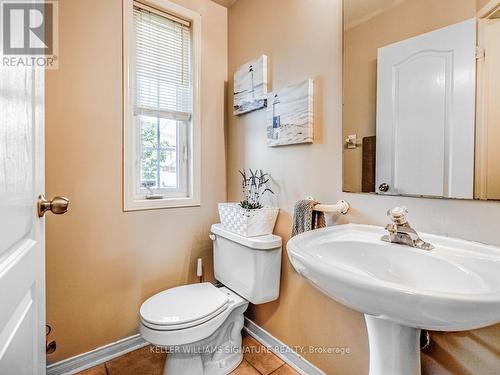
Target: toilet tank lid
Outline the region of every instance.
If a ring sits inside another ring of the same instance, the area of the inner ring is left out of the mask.
[[[213,224],[210,231],[214,234],[230,240],[252,249],[265,250],[275,249],[281,247],[282,243],[281,237],[273,234],[261,236],[251,237],[245,237],[235,233],[229,231],[223,228],[221,224]]]

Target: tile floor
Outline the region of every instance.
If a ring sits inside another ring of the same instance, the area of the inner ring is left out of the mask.
[[[166,354],[161,354],[152,352],[149,346],[142,348],[109,361],[103,364],[78,373],[75,375],[162,375]],[[244,359],[237,369],[232,372],[231,375],[298,375],[298,373],[272,353],[268,351],[258,342],[250,336],[244,336],[243,341]]]

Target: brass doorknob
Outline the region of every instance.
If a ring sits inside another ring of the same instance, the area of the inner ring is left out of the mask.
[[[39,196],[38,201],[37,207],[38,211],[38,216],[43,217],[46,212],[50,211],[54,214],[60,215],[65,213],[68,211],[68,207],[70,202],[68,198],[60,196],[56,196],[51,201],[47,200],[43,194]]]

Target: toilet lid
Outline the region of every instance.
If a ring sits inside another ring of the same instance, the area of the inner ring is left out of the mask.
[[[228,296],[210,283],[198,283],[172,288],[159,293],[146,300],[142,305],[140,311],[141,316],[144,321],[157,325],[168,326],[177,326],[192,322],[196,322],[215,313],[215,312],[223,310],[228,302]]]

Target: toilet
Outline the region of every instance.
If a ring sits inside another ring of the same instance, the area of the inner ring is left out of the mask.
[[[243,358],[241,347],[242,337],[241,332],[244,322],[244,313],[249,303],[260,304],[276,300],[279,295],[282,244],[281,237],[274,235],[254,237],[244,237],[226,230],[219,223],[211,226],[214,255],[214,269],[217,285],[208,282],[186,285],[165,290],[151,297],[143,303],[140,309],[140,333],[145,340],[168,351],[164,375],[227,375],[240,364]]]

